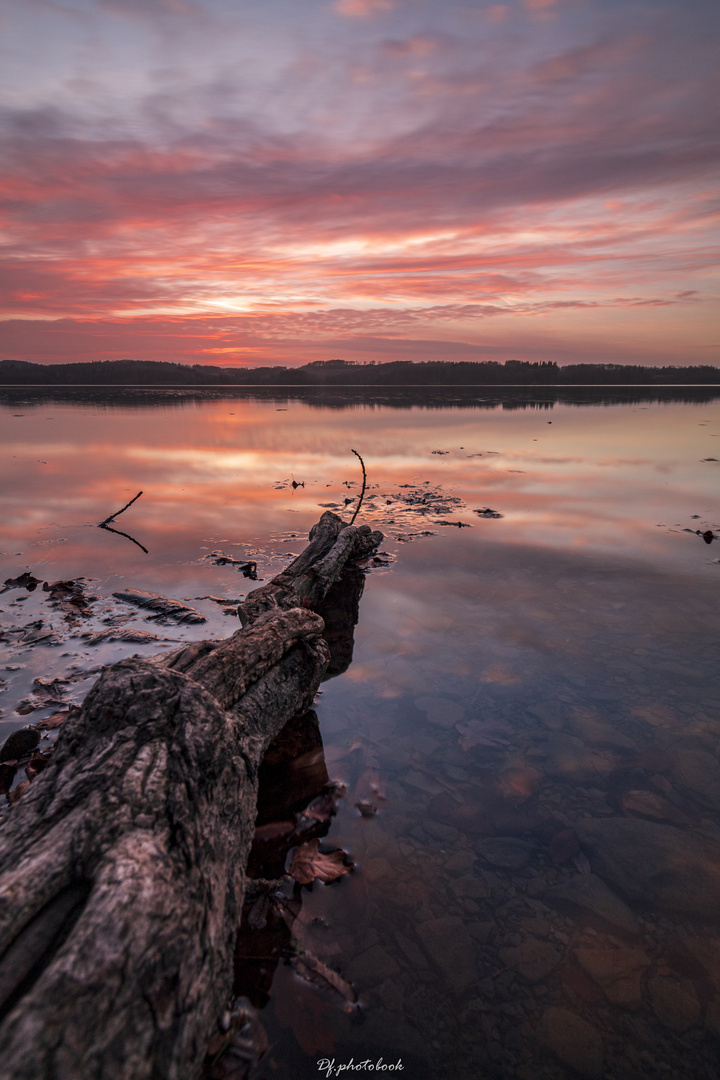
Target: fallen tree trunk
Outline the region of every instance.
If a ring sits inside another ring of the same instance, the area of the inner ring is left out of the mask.
[[[232,955],[245,889],[245,866],[255,827],[258,767],[268,745],[287,721],[310,704],[330,661],[321,617],[314,611],[347,564],[373,550],[383,537],[366,527],[345,526],[337,516],[327,512],[311,532],[308,547],[284,572],[249,596],[240,609],[243,628],[223,641],[202,641],[149,660],[130,658],[105,669],[77,718],[66,721],[50,765],[29,787],[0,830],[0,1059],[5,1080],[191,1080],[201,1068],[209,1033],[226,1004],[232,983]]]

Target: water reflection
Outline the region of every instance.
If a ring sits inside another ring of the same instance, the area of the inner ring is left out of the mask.
[[[291,402],[303,403],[322,409],[343,409],[357,406],[435,409],[439,408],[526,409],[548,410],[561,403],[576,405],[636,405],[652,403],[708,403],[718,400],[718,386],[478,386],[404,386],[249,387],[245,388],[216,386],[194,387],[93,386],[0,387],[0,403],[15,408],[41,403],[92,404],[104,409],[128,408],[133,409],[160,405],[180,408],[194,402],[223,401],[228,402],[259,401],[285,405]]]
[[[352,1017],[285,966],[282,944],[263,1014],[272,1046],[258,1071],[263,1080],[317,1075],[317,1058],[403,1060],[409,1077],[559,1080],[578,1074],[616,1079],[717,1077],[720,1028],[720,689],[717,683],[718,565],[702,534],[720,523],[713,447],[720,433],[717,398],[616,406],[551,402],[553,410],[507,407],[396,408],[287,399],[288,412],[276,413],[277,399],[237,396],[133,409],[61,404],[55,389],[45,402],[5,418],[6,460],[12,463],[3,494],[2,579],[30,571],[46,580],[92,577],[96,617],[118,618],[109,593],[132,586],[190,600],[209,620],[202,628],[167,628],[167,637],[227,636],[228,622],[216,600],[242,597],[252,586],[232,564],[218,565],[206,556],[217,550],[254,561],[265,578],[300,550],[324,503],[351,514],[361,477],[348,448],[359,447],[369,469],[368,516],[385,531],[387,555],[367,579],[355,634],[338,651],[340,677],[325,682],[307,752],[308,787],[287,785],[292,807],[338,780],[347,787],[324,840],[352,853],[357,869],[338,884],[304,890],[302,908],[318,956],[354,984],[363,1005]],[[91,648],[51,612],[41,588],[3,593],[0,619],[24,626],[45,618],[62,639],[60,648],[8,638],[5,732],[27,721],[13,711],[35,674],[47,678],[114,659],[118,646]],[[148,556],[94,526],[141,488],[145,493],[132,512]],[[472,511],[489,506],[504,516],[485,519]],[[122,625],[147,629],[141,614]]]
[[[477,553],[464,534],[452,566],[439,573],[425,547],[404,552],[388,586],[366,591],[350,680],[329,684],[319,712],[324,728],[348,741],[326,751],[331,774],[348,781],[350,792],[333,828],[333,839],[355,852],[365,876],[344,883],[343,925],[358,926],[355,960],[345,969],[373,1004],[362,1036],[376,1046],[414,1048],[421,1037],[431,1076],[566,1076],[563,1065],[589,1076],[712,1076],[717,1070],[717,1036],[720,874],[719,792],[720,704],[716,679],[716,608],[691,579],[674,579],[638,564],[484,545],[482,563],[467,557]],[[367,767],[384,779],[387,800],[374,820],[356,818],[350,808]],[[336,1050],[348,1057],[364,1044],[354,1031],[345,1031]],[[414,647],[392,639],[397,624],[406,626]]]

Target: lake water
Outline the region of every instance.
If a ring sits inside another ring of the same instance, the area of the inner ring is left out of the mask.
[[[349,670],[324,684],[316,707],[328,777],[347,786],[322,846],[349,851],[356,871],[303,893],[304,944],[354,985],[362,1006],[345,1012],[339,996],[307,983],[287,963],[288,941],[238,981],[261,1008],[271,1046],[255,1075],[282,1080],[323,1075],[317,1061],[402,1063],[406,1080],[572,1077],[714,1079],[720,1072],[720,688],[717,678],[720,562],[720,400],[715,390],[514,390],[287,392],[14,388],[1,392],[3,467],[0,581],[29,571],[42,580],[89,578],[94,627],[140,629],[174,641],[228,635],[237,624],[211,596],[237,600],[256,585],[213,553],[254,561],[267,580],[303,548],[309,529],[327,506],[350,518],[360,486],[359,451],[370,483],[359,519],[385,532],[381,561],[368,568]],[[5,652],[0,736],[49,716],[58,706],[17,714],[35,679],[67,676],[139,651],[173,647],[109,641],[91,646],[83,620],[67,620],[42,591],[16,588],[0,595]],[[110,596],[128,586],[186,599],[208,619],[202,626],[159,626]],[[128,537],[95,527],[142,490],[143,494],[113,525]],[[92,678],[71,683],[66,696],[80,701]]]

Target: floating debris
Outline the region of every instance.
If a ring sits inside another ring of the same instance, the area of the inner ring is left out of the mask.
[[[41,582],[42,579],[37,578],[27,571],[15,578],[10,578],[5,580],[3,589],[0,590],[0,594],[16,588],[25,588],[29,592],[34,591]]]
[[[257,580],[257,563],[252,560],[239,560],[221,552],[217,551],[204,556],[202,560],[211,560],[213,565],[231,565],[236,566],[243,576],[252,580]]]
[[[292,960],[293,967],[300,977],[309,982],[331,990],[338,994],[350,1005],[355,1005],[358,999],[350,983],[313,954],[306,951]]]
[[[505,515],[489,507],[483,507],[485,508],[474,509],[472,512],[481,517],[491,519],[500,519]]]
[[[17,704],[15,711],[20,715],[24,715],[34,711],[50,708],[66,708],[73,703],[67,701],[65,696],[70,683],[68,679],[58,678],[49,681],[39,677],[34,680],[32,687],[32,695],[23,699]]]
[[[132,588],[112,593],[116,599],[157,613],[148,617],[154,620],[169,618],[182,623],[203,623],[208,620],[199,612],[180,601],[166,598],[158,594]]]
[[[94,634],[84,634],[80,636],[86,640],[88,645],[96,645],[112,641],[127,643],[147,644],[158,641],[177,641],[181,639],[165,638],[140,630],[116,628],[110,628]]]
[[[55,607],[65,613],[65,622],[75,622],[78,617],[89,618],[91,613],[88,605],[98,597],[85,595],[86,579],[80,578],[67,580],[60,580],[50,583],[44,582],[42,587],[44,592],[49,593],[48,601]]]
[[[416,539],[437,535],[434,531],[424,530],[416,533],[401,534],[395,535],[395,540],[402,543],[409,543]]]
[[[196,600],[209,600],[222,606],[236,606],[243,602],[244,597],[236,598],[218,597],[212,594],[209,594],[192,598]],[[191,598],[183,598],[187,600]]]
[[[52,645],[60,645],[64,638],[51,626],[46,626],[43,619],[37,619],[23,627],[11,628],[3,628],[0,632],[0,641],[21,645],[41,644]]]

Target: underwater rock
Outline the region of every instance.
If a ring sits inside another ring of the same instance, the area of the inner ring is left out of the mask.
[[[692,981],[672,974],[665,975],[655,972],[648,979],[648,989],[652,1008],[659,1021],[673,1031],[681,1033],[698,1023],[701,1013],[701,1006]]]
[[[442,973],[455,993],[461,994],[474,982],[477,976],[474,947],[463,920],[456,916],[444,916],[418,924],[417,933],[423,946],[435,965]]]
[[[639,934],[640,930],[637,919],[629,907],[595,874],[577,875],[566,882],[545,891],[543,898],[545,903],[561,910],[585,911],[597,916],[621,931],[635,935]]]
[[[606,818],[580,821],[576,827],[579,838],[589,857],[593,871],[616,888],[626,897],[670,911],[681,911],[715,918],[720,907],[720,846],[691,832],[641,819]]]
[[[548,943],[534,938],[530,938],[518,946],[499,949],[499,956],[503,965],[515,971],[517,975],[525,981],[531,983],[536,983],[544,980],[561,961],[561,956],[557,949]]]
[[[561,1007],[549,1007],[543,1014],[538,1034],[541,1043],[553,1052],[561,1062],[590,1080],[600,1080],[603,1074],[603,1047],[602,1038],[596,1028],[579,1016]]]
[[[520,870],[528,865],[537,850],[536,846],[528,841],[511,837],[488,837],[477,842],[476,847],[477,852],[488,862],[492,865],[500,868],[512,870]]]
[[[603,991],[608,1000],[614,1003],[632,1007],[641,1005],[642,998],[642,977],[650,962],[643,948],[633,946],[620,948],[602,947],[582,947],[574,950],[574,956],[583,969]]]

